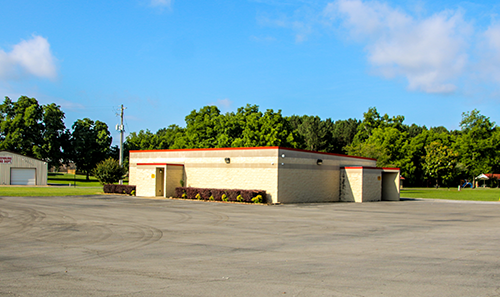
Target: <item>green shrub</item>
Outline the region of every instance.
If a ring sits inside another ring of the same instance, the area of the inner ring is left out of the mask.
[[[136,186],[132,185],[127,185],[109,184],[105,184],[103,187],[103,192],[106,193],[110,193],[123,194],[132,195],[132,193],[133,191],[135,195]]]
[[[236,199],[238,202],[244,202],[244,197],[243,199],[242,195],[238,195]]]
[[[262,195],[258,195],[250,200],[252,200],[252,202],[257,203],[261,203],[263,202]]]
[[[228,198],[226,194],[223,194],[221,197],[222,201],[228,201]]]
[[[201,196],[198,192],[198,195],[197,193],[195,197],[197,200],[201,200]]]
[[[133,196],[135,196],[135,190],[132,190],[130,195]]]
[[[181,197],[185,199],[187,198],[187,194],[185,193],[183,193]]]
[[[109,184],[117,183],[126,173],[126,169],[124,167],[120,166],[118,161],[112,158],[109,158],[97,164],[96,168],[93,169],[92,173],[100,183],[104,185]]]
[[[184,180],[182,179],[181,178],[180,183],[181,187],[184,187]]]
[[[214,201],[215,199],[212,194],[209,198],[210,201]]]

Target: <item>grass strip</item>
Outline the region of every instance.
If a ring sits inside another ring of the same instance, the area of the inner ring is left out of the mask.
[[[430,188],[406,188],[401,190],[400,197],[405,198],[427,198],[436,199],[459,200],[484,201],[499,201],[500,197],[500,189],[495,188],[493,189],[488,188],[466,189],[462,189],[459,191],[455,188],[449,188],[451,189],[443,188],[436,189]]]
[[[102,186],[94,176],[90,176],[88,182],[85,175],[78,175],[63,173],[48,173],[48,184],[68,185],[71,184],[72,186],[76,185],[76,187],[98,187]],[[128,184],[128,180],[124,180],[124,184]]]
[[[0,187],[0,196],[14,196],[18,197],[27,196],[70,196],[93,195],[100,195],[104,194],[102,186],[100,187],[40,187],[33,187],[22,186],[18,187]]]

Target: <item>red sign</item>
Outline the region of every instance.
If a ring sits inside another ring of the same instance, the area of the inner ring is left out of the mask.
[[[12,157],[4,157],[0,156],[0,164],[12,164]]]

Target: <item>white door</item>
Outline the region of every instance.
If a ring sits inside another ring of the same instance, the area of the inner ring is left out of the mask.
[[[10,184],[13,185],[36,185],[36,170],[33,168],[11,168],[11,179]]]

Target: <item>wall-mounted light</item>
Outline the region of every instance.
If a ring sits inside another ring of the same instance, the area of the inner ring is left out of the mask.
[[[230,164],[230,158],[225,158],[225,162],[226,164]]]
[[[285,158],[285,154],[282,154],[281,157],[284,158]]]
[[[322,159],[317,159],[316,165],[317,164],[318,165],[322,165],[323,163]]]

